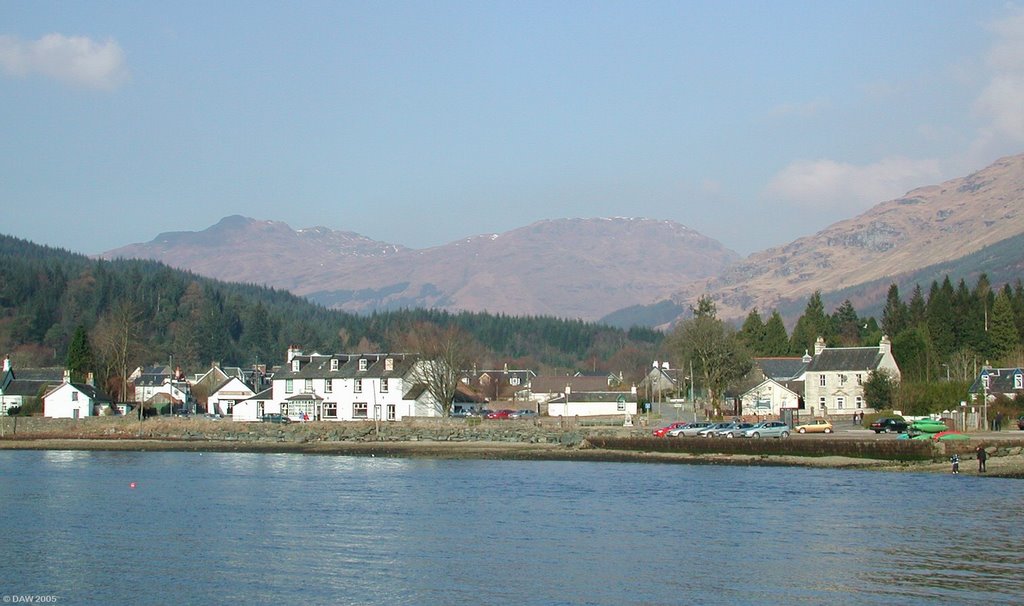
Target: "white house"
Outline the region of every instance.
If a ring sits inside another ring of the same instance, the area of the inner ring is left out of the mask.
[[[814,355],[806,370],[804,384],[805,409],[813,415],[844,414],[871,412],[864,400],[863,384],[874,372],[883,371],[889,373],[897,382],[901,378],[900,371],[891,351],[891,342],[887,336],[882,336],[878,347],[844,347],[834,348],[826,347],[823,339],[819,337],[816,342]]]
[[[346,354],[323,355],[315,353],[306,355],[296,348],[289,348],[287,363],[274,374],[272,382],[272,398],[264,404],[264,413],[281,413],[294,420],[327,420],[331,421],[372,420],[395,421],[414,416],[440,416],[440,407],[435,405],[423,385],[423,366],[431,362],[423,361],[417,354],[399,353]]]
[[[272,414],[280,412],[280,406],[273,404],[272,396],[273,392],[272,388],[268,388],[249,398],[235,403],[232,412],[232,419],[236,421],[261,421],[264,414]]]
[[[745,416],[779,417],[784,409],[798,409],[802,395],[785,384],[769,377],[740,396],[741,404],[741,414]]]
[[[207,398],[207,412],[224,416],[231,416],[235,405],[254,396],[255,391],[237,377],[230,377],[214,388]]]
[[[110,405],[110,399],[91,385],[74,383],[66,381],[53,388],[43,396],[43,404],[44,416],[51,418],[82,418],[97,415],[97,407]]]
[[[637,415],[637,399],[635,393],[606,391],[592,392],[575,392],[570,389],[560,396],[550,400],[547,404],[547,414],[553,417],[596,416]]]

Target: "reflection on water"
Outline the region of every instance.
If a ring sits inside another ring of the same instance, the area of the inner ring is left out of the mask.
[[[284,600],[315,604],[557,604],[968,603],[1014,603],[1024,567],[1019,558],[1020,482],[962,476],[799,469],[605,463],[423,460],[283,454],[48,452],[0,452],[3,555],[9,564],[0,580],[1,593],[57,594],[64,603],[129,603],[149,602],[277,604]]]

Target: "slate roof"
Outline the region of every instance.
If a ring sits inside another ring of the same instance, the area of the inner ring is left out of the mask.
[[[762,371],[765,376],[780,382],[795,379],[801,375],[808,368],[808,364],[802,357],[760,357],[755,359],[755,363]]]
[[[807,368],[807,372],[852,371],[871,371],[876,369],[882,358],[878,347],[852,347],[848,348],[826,348],[814,357]]]
[[[1015,374],[1024,374],[1021,368],[986,368],[975,379],[968,391],[970,393],[980,393],[983,391],[982,384],[982,378],[984,374],[988,374],[989,380],[989,386],[986,391],[990,394],[1014,394],[1023,390],[1018,390],[1014,388],[1014,378]]]
[[[292,358],[299,361],[299,370],[294,372],[292,363],[285,364],[274,375],[274,380],[287,379],[302,379],[325,378],[339,379],[356,378],[385,378],[404,377],[420,358],[415,354],[388,354],[366,354],[300,355]],[[359,359],[365,359],[367,364],[365,372],[359,370]],[[331,371],[331,359],[338,360],[338,370]],[[386,361],[389,358],[393,360],[392,370],[386,370]]]

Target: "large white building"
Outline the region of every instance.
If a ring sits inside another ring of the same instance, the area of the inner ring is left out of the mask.
[[[309,355],[290,347],[286,364],[274,374],[270,395],[260,394],[247,402],[234,405],[238,420],[256,420],[266,414],[282,414],[293,420],[357,421],[364,420],[398,421],[408,417],[441,415],[441,408],[430,394],[423,379],[425,366],[436,362],[422,360],[418,355],[403,353],[343,354],[322,355],[315,353]]]
[[[891,344],[888,336],[882,336],[878,347],[826,347],[823,339],[819,337],[815,345],[815,353],[805,372],[804,389],[805,407],[812,415],[851,414],[857,412],[872,411],[865,402],[863,384],[874,372],[885,371],[898,382],[902,376],[891,350]]]

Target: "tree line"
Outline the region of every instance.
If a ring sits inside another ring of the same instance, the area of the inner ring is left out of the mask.
[[[627,331],[584,321],[431,310],[402,310],[360,315],[327,309],[284,291],[253,284],[226,283],[171,268],[159,262],[140,260],[100,260],[7,236],[0,237],[0,351],[11,355],[17,367],[69,366],[80,376],[92,371],[106,391],[115,397],[124,393],[127,374],[138,365],[160,364],[179,366],[189,372],[207,369],[212,362],[245,367],[280,364],[290,344],[318,352],[395,351],[407,343],[412,328],[425,324],[464,331],[482,367],[507,363],[544,371],[605,370],[610,367],[643,368],[659,349],[664,335],[652,329],[636,328]]]

